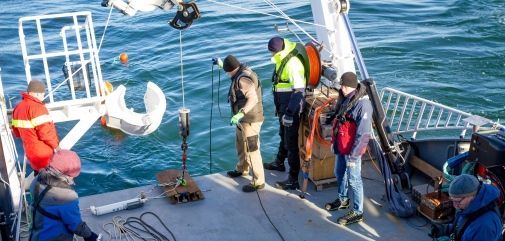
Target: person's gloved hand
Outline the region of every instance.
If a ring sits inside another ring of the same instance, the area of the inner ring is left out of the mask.
[[[285,114],[282,119],[282,122],[285,127],[291,127],[293,123],[293,117],[291,116],[289,116]]]
[[[221,59],[217,57],[213,57],[215,58],[212,58],[212,61],[213,65],[218,65],[220,69],[221,68],[223,67],[223,63]]]
[[[429,237],[434,238],[438,238],[444,236],[448,236],[450,233],[449,226],[444,224],[438,223],[432,223],[431,227],[431,231],[428,234]]]
[[[356,162],[354,162],[348,161],[347,166],[351,168],[354,168],[356,166]]]
[[[240,112],[239,112],[233,116],[230,121],[231,124],[238,124],[243,117],[244,117],[244,113]]]
[[[91,235],[88,237],[84,237],[84,241],[96,241],[98,239],[98,235],[96,233],[92,232],[91,231]]]

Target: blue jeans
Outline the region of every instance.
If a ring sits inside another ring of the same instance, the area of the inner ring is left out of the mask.
[[[361,155],[356,161],[356,166],[352,168],[347,166],[349,155],[336,154],[335,167],[335,175],[337,179],[338,187],[338,199],[345,200],[349,199],[349,194],[348,196],[349,189],[348,187],[350,183],[353,193],[353,210],[358,214],[363,214],[363,199],[364,199],[362,178],[361,177]]]

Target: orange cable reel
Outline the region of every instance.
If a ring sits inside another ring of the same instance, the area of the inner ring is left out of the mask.
[[[315,88],[319,85],[322,74],[322,67],[321,60],[319,52],[317,48],[313,43],[310,42],[304,45],[307,53],[310,68],[309,71],[309,78],[307,82],[307,86],[310,87]]]

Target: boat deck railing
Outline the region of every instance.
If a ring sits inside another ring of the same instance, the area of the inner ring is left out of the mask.
[[[383,88],[380,95],[386,115],[390,123],[391,131],[397,135],[410,135],[411,140],[415,140],[419,132],[437,131],[439,133],[444,130],[448,133],[459,133],[459,138],[465,138],[466,131],[473,128],[487,125],[493,128],[500,125],[488,119],[455,109],[441,104],[390,88]]]
[[[102,77],[98,55],[99,49],[96,42],[91,12],[80,12],[24,17],[19,19],[19,33],[26,75],[27,83],[34,79],[43,80],[46,84],[47,92],[46,101],[50,103],[46,106],[51,111],[62,105],[58,102],[64,103],[67,109],[77,108],[85,103],[98,105],[104,99],[106,88],[101,88],[104,84]],[[68,121],[67,117],[54,122]],[[74,108],[73,103],[77,104]]]

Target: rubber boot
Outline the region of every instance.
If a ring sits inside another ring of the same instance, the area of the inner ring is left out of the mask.
[[[279,189],[285,190],[290,189],[298,189],[299,187],[299,183],[297,179],[297,178],[288,177],[288,179],[284,181],[280,182],[276,182],[275,185],[276,188]]]
[[[278,171],[283,172],[286,170],[284,163],[284,161],[279,160],[277,156],[273,162],[269,163],[263,163],[264,169],[269,170],[274,170]]]

